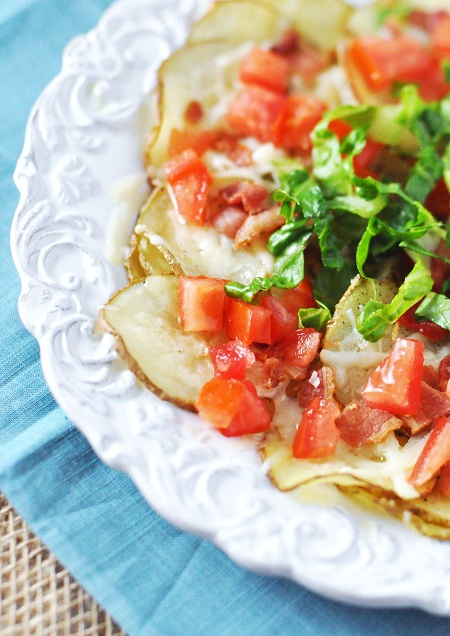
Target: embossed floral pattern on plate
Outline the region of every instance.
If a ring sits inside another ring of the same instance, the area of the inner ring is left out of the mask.
[[[254,449],[238,440],[228,440],[203,425],[194,414],[183,412],[143,389],[115,354],[110,336],[95,332],[98,309],[126,280],[123,267],[109,263],[105,255],[108,226],[117,205],[109,195],[111,185],[129,176],[143,173],[140,159],[143,140],[136,124],[142,104],[148,99],[160,62],[185,40],[191,22],[203,11],[207,0],[121,0],[112,6],[95,30],[74,40],[66,49],[61,73],[47,88],[31,113],[24,148],[14,176],[21,195],[11,234],[12,250],[23,284],[19,304],[22,321],[40,343],[45,377],[57,401],[104,461],[130,475],[151,505],[174,524],[212,540],[242,566],[272,574],[284,575],[330,597],[362,605],[379,606],[417,606],[436,613],[450,614],[450,545],[422,537],[396,521],[361,511],[344,501],[332,506],[300,503],[271,487]]]

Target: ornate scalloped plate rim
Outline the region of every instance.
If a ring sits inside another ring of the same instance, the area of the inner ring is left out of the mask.
[[[125,281],[122,268],[108,264],[103,254],[107,223],[112,205],[108,187],[120,176],[140,171],[139,146],[135,124],[141,103],[145,100],[161,60],[185,40],[189,24],[202,12],[207,0],[119,0],[110,7],[96,29],[70,43],[65,51],[62,71],[41,95],[31,113],[15,178],[21,197],[12,226],[11,243],[13,257],[22,282],[19,310],[23,323],[39,341],[44,376],[57,402],[89,441],[101,460],[129,474],[151,506],[175,525],[210,540],[243,566],[266,574],[286,576],[316,592],[340,601],[371,607],[415,607],[450,616],[450,546],[418,535],[393,519],[382,518],[344,502],[332,507],[299,503],[272,488],[253,449],[206,429],[197,418],[159,400],[138,384],[113,353],[111,340],[94,332],[97,308]],[[151,36],[157,54],[144,57],[138,47],[120,48],[131,38],[132,43]],[[108,150],[127,150],[118,174],[105,160],[105,144]],[[125,70],[131,96],[123,98]],[[68,114],[58,109],[59,100],[70,105]],[[426,575],[433,568],[433,581]],[[107,178],[101,171],[108,166]],[[124,148],[131,141],[131,151]]]

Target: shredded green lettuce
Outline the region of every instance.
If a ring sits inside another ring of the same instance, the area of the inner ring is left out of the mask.
[[[412,306],[423,298],[431,289],[433,285],[433,280],[428,270],[420,259],[405,279],[394,298],[390,303],[383,303],[375,299],[370,299],[357,318],[356,325],[357,329],[365,339],[370,342],[375,342],[382,338],[389,326],[395,323],[400,317],[404,313]]]
[[[415,316],[418,320],[423,319],[427,319],[432,321],[445,329],[450,330],[450,299],[445,295],[434,292],[427,293],[422,302],[415,312]]]
[[[365,338],[372,341],[379,339],[390,325],[413,304],[422,299],[431,289],[432,279],[421,257],[436,257],[421,239],[432,235],[450,245],[450,231],[427,210],[424,203],[442,176],[450,190],[450,97],[430,104],[423,101],[414,86],[406,86],[401,89],[399,104],[383,106],[342,106],[327,113],[311,133],[313,169],[309,172],[299,163],[289,159],[278,166],[279,187],[274,196],[287,222],[270,236],[267,247],[274,257],[274,272],[271,277],[254,279],[248,286],[233,282],[224,286],[228,295],[251,302],[259,292],[273,287],[288,288],[298,286],[305,274],[305,250],[310,246],[319,252],[322,268],[315,272],[314,293],[323,306],[332,311],[357,270],[364,277],[375,277],[383,262],[403,248],[415,256],[416,264],[392,302],[385,306],[373,298],[359,317],[358,328]],[[412,166],[405,183],[387,182],[370,177],[360,178],[355,173],[353,160],[365,146],[368,135],[376,140],[395,147],[403,154],[410,157]],[[353,128],[341,141],[328,126],[334,120],[343,120]]]

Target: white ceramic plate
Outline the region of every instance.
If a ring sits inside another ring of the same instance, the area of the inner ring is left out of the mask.
[[[141,106],[147,99],[161,61],[185,39],[189,26],[205,7],[205,0],[121,0],[110,8],[95,31],[74,40],[65,51],[62,72],[47,88],[30,115],[23,152],[14,175],[22,197],[12,227],[12,250],[23,284],[19,311],[24,324],[39,341],[45,377],[57,401],[104,461],[130,475],[153,508],[176,525],[210,539],[240,564],[251,569],[289,577],[322,594],[351,603],[373,606],[417,606],[437,613],[450,614],[450,545],[423,537],[394,520],[363,512],[342,499],[334,506],[300,503],[277,491],[268,480],[254,449],[211,431],[194,416],[165,403],[140,386],[116,356],[109,336],[94,332],[99,306],[127,281],[122,267],[106,260],[108,239],[114,217],[125,212],[111,195],[111,186],[131,176],[143,175],[140,157],[144,138],[140,121]]]

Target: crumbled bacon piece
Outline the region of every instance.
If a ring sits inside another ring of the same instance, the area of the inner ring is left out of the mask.
[[[239,135],[238,135],[224,131],[217,131],[213,142],[211,146],[214,151],[224,154],[238,166],[242,167],[251,166],[253,162],[251,151],[246,146],[241,143]]]
[[[277,387],[280,383],[286,379],[286,376],[282,365],[279,359],[272,357],[268,357],[264,362],[262,372],[262,383],[265,388],[272,388]]]
[[[310,403],[315,397],[332,399],[335,391],[334,374],[331,368],[327,367],[323,367],[312,371],[309,377],[299,383],[298,391],[297,395],[298,401],[301,407],[307,408]]]
[[[279,214],[279,208],[275,207],[254,215],[248,216],[241,227],[238,231],[235,238],[235,247],[239,249],[249,244],[253,239],[262,234],[266,233],[270,233],[281,227],[285,222],[285,217]]]
[[[365,402],[362,400],[352,402],[347,405],[336,420],[336,425],[341,432],[342,439],[352,447],[358,448],[369,442],[376,444],[381,442],[387,437],[390,432],[398,429],[403,425],[400,419],[384,410],[376,409],[367,406]]]
[[[221,210],[213,216],[211,223],[217,231],[233,239],[247,217],[247,213],[237,207],[228,207]]]
[[[297,31],[293,29],[288,29],[282,34],[280,41],[271,47],[271,51],[280,55],[288,56],[299,51],[300,45],[300,37]]]
[[[416,9],[411,12],[408,17],[408,22],[412,25],[417,27],[429,33],[433,31],[442,19],[448,16],[448,12],[444,10],[438,10],[430,12],[420,10]]]
[[[203,116],[203,108],[200,102],[193,100],[187,106],[184,113],[184,118],[187,123],[192,125],[197,124],[200,122]]]
[[[450,397],[444,393],[430,386],[426,382],[422,382],[420,398],[420,405],[418,413],[413,416],[402,416],[402,419],[411,431],[411,434],[416,434],[427,427],[437,418],[441,416],[450,414]]]
[[[243,210],[249,214],[257,214],[268,208],[268,194],[267,190],[263,185],[255,183],[242,181],[238,181],[230,184],[219,190],[218,194],[223,200],[227,204],[231,206],[241,206]]]

